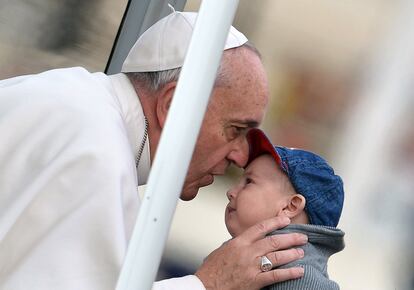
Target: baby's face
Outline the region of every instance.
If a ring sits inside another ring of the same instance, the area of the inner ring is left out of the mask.
[[[286,186],[289,181],[287,177],[282,171],[270,155],[261,155],[250,163],[246,169],[242,177],[227,193],[229,202],[225,212],[225,220],[226,226],[230,234],[234,237],[238,235],[251,226],[266,219],[279,215],[282,211],[286,204],[289,194]]]

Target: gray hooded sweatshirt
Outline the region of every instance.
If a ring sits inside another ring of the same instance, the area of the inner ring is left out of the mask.
[[[296,232],[306,234],[308,237],[308,243],[303,247],[305,254],[304,258],[279,267],[280,268],[287,268],[301,265],[305,271],[303,278],[278,283],[262,289],[268,290],[286,290],[293,289],[298,290],[302,289],[311,290],[336,290],[340,289],[338,284],[329,279],[327,271],[327,261],[330,256],[340,251],[344,248],[344,232],[336,228],[316,225],[304,224],[294,224],[273,232],[272,231],[271,235]]]

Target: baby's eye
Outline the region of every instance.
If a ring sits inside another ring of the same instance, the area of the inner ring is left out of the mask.
[[[246,184],[249,184],[253,182],[253,180],[252,179],[248,177],[247,179],[246,177]]]

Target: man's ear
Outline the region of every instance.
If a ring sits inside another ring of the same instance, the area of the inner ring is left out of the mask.
[[[173,96],[177,83],[178,82],[171,82],[166,84],[163,88],[158,91],[157,97],[156,112],[158,121],[161,128],[163,128],[166,120]]]
[[[306,204],[306,200],[302,195],[298,194],[293,194],[295,195],[290,196],[287,204],[283,210],[284,214],[291,219],[292,219],[297,216],[304,211],[304,208]]]

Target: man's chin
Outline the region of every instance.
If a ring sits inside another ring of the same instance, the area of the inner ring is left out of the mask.
[[[194,199],[197,195],[200,188],[203,187],[207,186],[213,183],[214,181],[214,176],[212,175],[207,175],[205,176],[199,180],[190,184],[184,184],[184,187],[181,194],[180,199],[184,201],[188,201]]]
[[[184,201],[188,201],[192,200],[197,196],[199,189],[200,188],[184,188],[180,196],[180,199]]]

